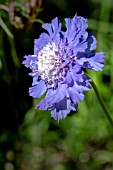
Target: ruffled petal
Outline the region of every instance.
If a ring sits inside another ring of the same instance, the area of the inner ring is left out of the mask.
[[[52,89],[48,90],[46,97],[39,103],[36,107],[42,110],[48,110],[53,107],[54,104],[59,102],[66,96],[67,86],[66,84],[63,84],[61,85],[55,90]]]
[[[83,41],[77,45],[76,46],[75,48],[74,46],[73,53],[76,54],[82,52],[85,54],[91,53],[92,51],[96,49],[97,42],[95,36],[90,32],[88,32],[88,36],[85,40],[84,38],[84,41]]]
[[[37,85],[38,81],[38,76],[34,76],[33,79],[33,81],[32,86],[33,86]]]
[[[54,108],[51,112],[51,115],[55,120],[59,122],[60,119],[61,121],[61,119],[66,117],[67,115],[68,114],[69,114],[71,110],[76,111],[77,109],[77,104],[73,105],[70,100],[65,97],[63,100],[58,103],[57,102],[54,106]]]
[[[75,46],[80,43],[82,42],[87,38],[88,34],[86,31],[86,30],[88,26],[87,21],[88,20],[82,17],[80,17],[76,15],[75,16],[73,19],[66,18],[65,20],[66,22],[66,26],[67,30],[65,34],[65,36],[68,40],[69,43],[74,45]]]
[[[83,67],[86,68],[93,70],[92,69],[97,71],[101,71],[104,65],[104,59],[105,57],[104,52],[99,52],[97,53],[92,53],[87,55],[81,54],[79,58],[78,60],[77,58],[77,63]]]
[[[88,36],[87,40],[88,46],[85,52],[85,53],[89,53],[94,50],[95,50],[97,45],[97,41],[95,37],[92,33],[93,32],[88,32]]]
[[[79,82],[83,81],[83,73],[82,69],[80,65],[77,64],[72,68],[70,73],[74,81],[79,81]]]
[[[31,96],[35,98],[39,98],[40,97],[46,92],[47,88],[44,81],[43,80],[39,80],[41,81],[37,82],[37,85],[35,81],[36,86],[35,84],[34,86],[29,88],[29,92],[30,96]]]
[[[84,100],[84,96],[83,93],[78,93],[80,92],[76,91],[72,88],[68,88],[68,94],[71,99],[73,102],[74,103],[82,102]]]
[[[37,57],[36,55],[26,55],[24,56],[25,60],[21,63],[23,64],[28,68],[30,68],[32,70],[37,70],[37,60],[38,62]]]
[[[34,40],[34,54],[37,55],[38,55],[38,52],[43,49],[44,46],[49,42],[51,42],[51,40],[48,34],[44,33],[42,33],[39,38]]]
[[[61,29],[61,23],[60,23],[58,18],[56,16],[56,18],[52,20],[51,24],[49,24],[47,23],[42,25],[43,28],[47,30],[49,34],[52,39],[56,37],[58,35],[60,35]]]
[[[74,85],[74,81],[71,74],[69,72],[66,77],[65,82],[68,86],[68,87],[72,87]]]

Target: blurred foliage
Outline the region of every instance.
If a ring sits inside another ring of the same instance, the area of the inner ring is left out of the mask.
[[[41,13],[42,9],[41,8],[42,0],[34,0],[30,1],[26,0],[25,1],[19,0],[21,1],[13,1],[9,3],[1,4],[0,5],[0,9],[1,9],[7,12],[9,16],[9,18],[10,24],[14,25],[17,29],[26,29],[24,30],[29,31],[32,27],[32,25],[34,22],[38,22],[42,23],[44,22],[40,19],[36,18],[40,11]],[[8,33],[10,32],[5,24],[5,22],[4,24],[1,18],[1,25],[4,30],[5,30],[8,35],[12,37],[13,36]],[[3,11],[1,11],[1,16],[2,14],[4,18],[4,16]]]
[[[75,113],[71,113],[64,119],[58,123],[51,118],[50,112],[35,110],[35,106],[39,101],[39,99],[32,99],[28,94],[28,89],[32,81],[31,77],[26,74],[30,71],[22,66],[23,56],[27,54],[33,54],[33,49],[34,39],[37,38],[42,31],[41,24],[44,22],[50,22],[52,18],[58,16],[62,22],[65,17],[73,17],[76,13],[84,17],[88,18],[89,29],[94,33],[97,39],[97,51],[103,51],[106,53],[105,64],[104,68],[102,72],[88,71],[87,69],[87,74],[93,79],[97,86],[113,118],[113,47],[113,0],[85,0],[70,0],[72,1],[64,0],[28,0],[22,1],[0,0],[0,27],[1,25],[0,34],[0,88],[1,99],[0,116],[0,170],[44,170],[42,169],[51,170],[113,170],[113,132],[104,114],[93,89],[85,93],[85,100],[81,103],[79,103],[79,110]]]

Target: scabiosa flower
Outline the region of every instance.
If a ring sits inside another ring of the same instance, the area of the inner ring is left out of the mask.
[[[104,53],[100,52],[94,53],[97,44],[96,39],[92,33],[86,31],[87,27],[88,29],[87,19],[76,15],[72,19],[68,18],[65,19],[66,25],[66,31],[61,31],[61,23],[57,17],[52,20],[51,24],[46,23],[41,26],[49,33],[42,33],[39,38],[34,40],[34,54],[32,55],[24,56],[25,60],[22,63],[33,71],[29,74],[33,77],[32,87],[29,88],[29,94],[34,98],[40,98],[45,92],[45,98],[35,107],[41,110],[51,110],[51,115],[54,119],[58,121],[63,118],[64,118],[72,111],[76,111],[77,109],[78,102],[82,102],[84,99],[84,92],[92,88],[89,84],[90,79],[86,77],[82,68],[86,68],[92,70],[101,71],[104,65]]]

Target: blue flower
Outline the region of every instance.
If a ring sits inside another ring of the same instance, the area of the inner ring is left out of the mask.
[[[92,70],[101,71],[104,65],[104,57],[105,57],[103,52],[99,52],[95,53],[94,51],[96,48],[97,41],[93,34],[85,30],[88,28],[87,19],[79,16],[75,15],[73,19],[67,18],[65,19],[66,25],[66,31],[61,31],[61,23],[57,17],[52,20],[51,24],[47,23],[41,26],[49,33],[42,33],[39,38],[34,40],[34,54],[32,55],[24,56],[25,60],[22,63],[33,71],[29,74],[33,77],[32,87],[29,88],[29,95],[35,98],[40,98],[45,92],[45,98],[35,107],[41,110],[51,110],[51,115],[54,119],[58,121],[63,118],[64,118],[72,111],[77,111],[77,102],[82,102],[84,99],[84,92],[91,89],[91,86],[89,85],[90,79],[86,77],[82,68],[86,68]]]

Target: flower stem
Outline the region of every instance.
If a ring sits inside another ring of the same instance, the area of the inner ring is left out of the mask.
[[[102,108],[108,120],[112,127],[113,129],[113,121],[107,108],[98,90],[96,85],[92,79],[90,77],[91,81],[90,84],[91,84],[96,94],[101,106],[102,106]],[[89,77],[89,76],[88,75],[88,77]]]

